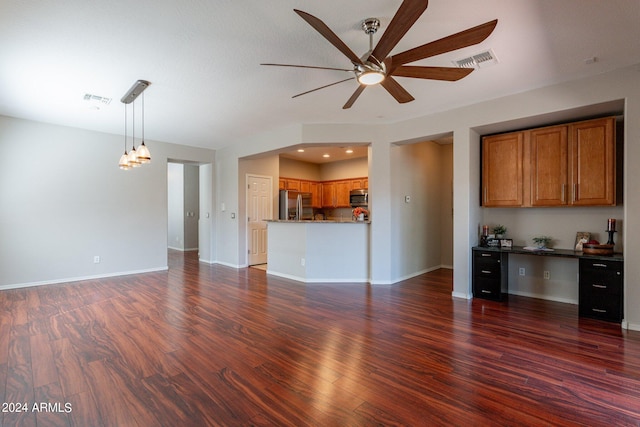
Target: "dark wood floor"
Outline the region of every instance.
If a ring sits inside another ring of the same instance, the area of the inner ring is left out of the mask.
[[[418,425],[640,425],[640,333],[622,331],[618,325],[577,318],[577,306],[516,297],[505,303],[451,299],[451,271],[441,270],[391,286],[343,285],[333,284],[309,285],[267,276],[265,271],[199,264],[193,254],[170,253],[170,271],[0,292],[0,394],[3,404],[1,426],[138,426],[279,425],[306,426]]]

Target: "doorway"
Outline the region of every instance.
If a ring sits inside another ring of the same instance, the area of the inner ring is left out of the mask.
[[[199,261],[211,264],[215,262],[215,249],[214,245],[215,225],[213,216],[214,184],[213,164],[170,159],[167,164],[167,249],[184,252],[188,250],[197,251]]]

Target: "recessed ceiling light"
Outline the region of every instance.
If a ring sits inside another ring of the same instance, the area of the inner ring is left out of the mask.
[[[304,149],[298,149],[297,152],[301,153],[305,151]]]
[[[353,149],[349,149],[351,148],[347,149],[345,152],[348,154],[352,154],[353,153]]]
[[[321,157],[328,158],[331,156],[329,154],[323,154],[323,156]]]

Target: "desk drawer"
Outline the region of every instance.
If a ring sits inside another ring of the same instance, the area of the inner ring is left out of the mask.
[[[500,278],[495,278],[483,277],[475,276],[473,282],[473,293],[474,297],[495,300],[502,300],[501,285]]]

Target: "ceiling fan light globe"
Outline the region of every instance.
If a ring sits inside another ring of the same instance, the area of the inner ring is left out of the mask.
[[[363,72],[357,76],[357,79],[360,84],[367,85],[373,85],[381,83],[385,79],[385,74],[381,72],[373,70],[369,70]]]

